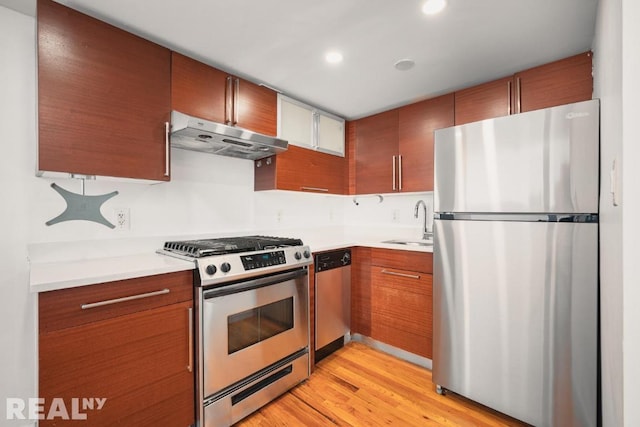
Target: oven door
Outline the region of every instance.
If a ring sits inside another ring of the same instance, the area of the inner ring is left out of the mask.
[[[308,303],[308,275],[307,268],[303,268],[203,291],[202,309],[202,340],[203,398],[209,396],[302,349],[308,348],[309,336]]]

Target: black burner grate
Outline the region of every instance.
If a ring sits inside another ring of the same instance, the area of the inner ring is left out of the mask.
[[[164,246],[164,250],[188,257],[198,258],[206,256],[256,251],[261,250],[289,246],[299,246],[303,245],[302,240],[298,239],[253,235],[255,236],[235,237],[230,237],[198,240],[165,242]]]

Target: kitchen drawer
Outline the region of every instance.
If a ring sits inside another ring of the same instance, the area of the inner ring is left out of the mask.
[[[432,274],[433,268],[433,254],[429,252],[421,252],[401,250],[393,250],[387,249],[371,248],[371,265],[382,266],[392,268]]]
[[[39,294],[39,322],[40,334],[45,333],[147,310],[180,302],[193,300],[193,271],[182,271],[166,274],[149,276],[80,287],[44,292]],[[105,303],[93,306],[96,303]],[[131,299],[127,297],[138,297]]]
[[[432,358],[432,275],[417,272],[385,267],[373,266],[371,270],[371,338],[424,357]]]

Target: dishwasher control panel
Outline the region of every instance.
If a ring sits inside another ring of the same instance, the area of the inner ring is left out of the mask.
[[[351,249],[341,249],[339,250],[321,253],[315,255],[315,272],[320,272],[346,266],[351,265]]]

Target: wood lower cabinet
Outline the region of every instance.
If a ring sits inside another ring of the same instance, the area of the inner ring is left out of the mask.
[[[289,145],[288,151],[266,159],[255,161],[254,190],[270,190],[274,189],[339,194],[345,194],[346,190],[345,167],[345,158],[295,146]]]
[[[40,328],[39,337],[39,396],[45,399],[44,414],[48,413],[53,398],[63,398],[67,408],[72,408],[72,398],[107,398],[102,409],[83,410],[88,425],[96,426],[163,425],[188,426],[195,423],[193,356],[192,272],[188,271],[43,293],[39,295]],[[76,425],[78,421],[68,421],[57,418],[40,421],[40,426]],[[148,295],[142,298],[96,306],[86,305],[104,301],[111,301],[134,295]]]
[[[592,99],[593,86],[592,67],[592,52],[587,52],[519,72],[514,75],[461,90],[455,92],[455,125],[503,116]]]
[[[371,336],[371,248],[363,247],[356,247],[352,249],[352,263],[351,270],[352,274],[351,281],[351,333],[355,333],[367,336]]]
[[[358,333],[376,340],[427,358],[432,358],[432,253],[357,247],[353,250],[352,279],[352,333]]]
[[[243,128],[256,132],[273,136],[277,135],[277,93],[270,89],[239,78],[183,55],[173,52],[171,59],[172,64],[171,85],[171,103],[172,109],[196,117]]]
[[[432,321],[432,268],[433,264],[432,253],[380,249],[374,248],[371,252],[371,333],[372,338],[418,355],[432,359],[432,336],[433,332]]]
[[[169,160],[167,130],[170,112],[171,59],[169,50],[105,23],[49,0],[37,0],[38,77],[38,171],[43,172],[57,172],[156,180],[169,180]]]

